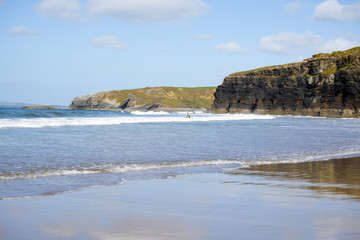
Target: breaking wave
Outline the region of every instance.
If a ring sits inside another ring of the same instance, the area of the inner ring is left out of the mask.
[[[277,118],[275,116],[269,115],[240,114],[204,114],[202,115],[197,115],[190,118],[186,118],[183,116],[178,115],[172,116],[142,116],[98,117],[65,117],[43,118],[26,118],[4,119],[0,119],[0,128],[36,128],[51,127],[74,126],[110,125],[128,124],[145,123],[153,123],[186,122],[198,122],[219,121],[254,120],[264,120]]]
[[[30,179],[50,177],[76,175],[83,175],[103,173],[119,174],[124,173],[168,169],[191,168],[195,167],[218,166],[222,166],[226,167],[231,165],[231,168],[235,167],[238,168],[246,167],[254,165],[273,164],[286,163],[295,163],[315,161],[322,161],[326,160],[360,156],[360,149],[350,149],[346,151],[337,151],[326,154],[320,154],[308,156],[300,156],[283,159],[254,160],[198,160],[174,162],[167,162],[152,164],[114,164],[94,165],[80,168],[64,169],[46,169],[21,172],[4,172],[0,174],[0,181],[4,181],[20,179]]]
[[[171,114],[170,112],[160,111],[131,111],[130,114],[137,115],[167,115]]]
[[[111,164],[91,166],[86,168],[62,169],[54,169],[34,171],[2,173],[0,176],[0,181],[5,181],[19,179],[32,179],[39,178],[60,176],[75,175],[81,175],[103,173],[111,173],[115,174],[119,173],[136,172],[140,171],[157,170],[175,168],[179,168],[200,167],[204,166],[227,165],[232,165],[236,164],[240,166],[242,162],[234,160],[201,160],[199,161],[190,161],[166,163],[152,164]]]

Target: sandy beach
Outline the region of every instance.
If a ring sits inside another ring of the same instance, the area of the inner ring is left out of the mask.
[[[0,201],[0,239],[171,239],[327,239],[360,239],[360,233],[360,158],[351,158],[317,162],[260,165],[249,168],[233,169],[227,173],[206,174],[164,179],[129,181],[123,185],[117,186],[92,188],[70,193],[48,197],[38,198]]]
[[[0,0],[0,240],[261,240],[360,240],[360,0],[274,1],[146,0]]]

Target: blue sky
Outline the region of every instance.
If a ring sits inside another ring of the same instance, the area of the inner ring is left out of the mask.
[[[343,50],[360,45],[360,1],[338,0],[287,1],[283,0],[243,0],[175,0],[0,0],[0,102],[25,102],[39,104],[54,104],[69,105],[74,97],[103,91],[158,86],[180,86],[187,87],[220,85],[224,77],[231,73],[271,65],[300,61],[316,53]]]

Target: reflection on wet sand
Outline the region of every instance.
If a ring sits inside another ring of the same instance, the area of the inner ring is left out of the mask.
[[[101,228],[95,227],[87,232],[88,234],[96,239],[134,239],[138,240],[155,239],[161,239],[165,240],[174,239],[200,239],[204,236],[200,228],[195,225],[189,225],[186,218],[168,216],[144,218],[143,216],[134,216],[116,221],[109,225]]]
[[[321,193],[337,194],[342,195],[347,195],[353,198],[360,199],[360,157],[355,157],[357,158],[336,159],[325,161],[294,163],[270,164],[253,166],[248,168],[244,168],[231,172],[233,174],[239,174],[265,177],[266,179],[273,180],[287,180],[280,183],[284,187],[292,187],[315,190]]]
[[[60,239],[97,239],[101,240],[124,239],[140,240],[147,239],[188,239],[192,240],[205,239],[209,240],[226,239],[264,239],[268,240],[289,239],[312,239],[317,240],[360,239],[360,180],[358,175],[360,164],[360,158],[290,164],[279,164],[256,166],[245,169],[239,169],[230,174],[206,174],[166,179],[130,181],[122,186],[95,188],[46,198],[26,199],[7,201],[0,201],[0,239],[33,239],[40,240],[53,238]]]
[[[196,224],[189,224],[188,220],[184,218],[171,216],[149,216],[145,217],[141,215],[122,218],[117,217],[106,223],[98,223],[96,224],[92,221],[73,222],[64,220],[63,222],[48,222],[40,224],[39,228],[45,237],[55,238],[86,239],[105,239],[110,240],[120,239],[124,240],[131,239],[141,240],[150,239],[161,239],[165,240],[176,239],[201,239],[204,233],[202,231],[201,227]]]

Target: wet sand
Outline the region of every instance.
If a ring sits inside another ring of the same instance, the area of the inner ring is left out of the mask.
[[[225,174],[207,174],[167,179],[131,181],[121,186],[94,188],[72,193],[43,198],[0,201],[0,239],[164,239],[327,239],[360,239],[360,158],[351,158],[317,162],[264,165],[232,170]]]

